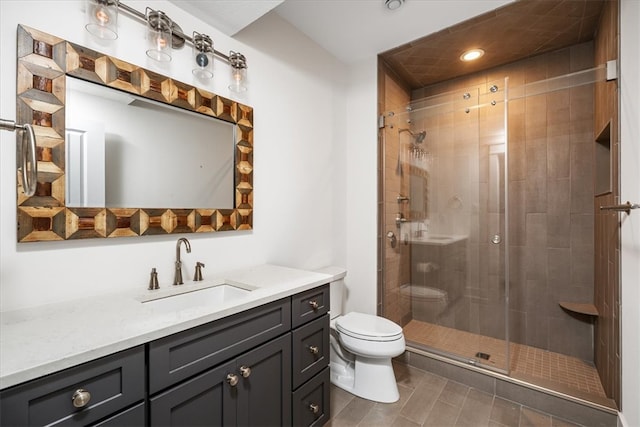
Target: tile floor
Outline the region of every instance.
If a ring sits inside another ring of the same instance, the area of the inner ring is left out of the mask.
[[[450,380],[400,363],[393,363],[400,394],[400,400],[392,404],[381,404],[356,397],[332,385],[331,390],[331,420],[325,425],[330,427],[347,426],[364,426],[368,427],[379,426],[391,427],[398,426],[424,426],[445,427],[454,426],[523,427],[527,426],[562,427],[574,427],[578,425]]]
[[[510,343],[511,375],[515,377],[524,377],[531,380],[535,383],[537,379],[544,382],[543,386],[549,386],[554,390],[583,397],[585,393],[596,398],[607,398],[594,365],[576,358],[516,343]],[[491,355],[490,359],[485,363],[502,369],[506,368],[505,354],[506,346],[505,341],[428,323],[413,320],[403,328],[406,340],[473,359],[476,352],[481,351]]]

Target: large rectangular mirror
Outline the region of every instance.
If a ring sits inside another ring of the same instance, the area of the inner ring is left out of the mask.
[[[111,207],[136,206],[141,208],[207,206],[229,209],[234,208],[234,124],[101,85],[67,76],[66,81],[66,207]]]
[[[33,124],[36,135],[38,166],[37,190],[34,196],[28,197],[23,193],[21,178],[18,174],[18,242],[25,242],[252,229],[253,208],[253,108],[30,28],[18,26],[17,101],[17,121]],[[122,105],[115,111],[107,111],[105,103]],[[99,90],[108,90],[96,96],[102,101],[87,100]],[[134,129],[132,139],[125,139],[123,131]],[[158,127],[166,122],[172,126],[163,130]],[[77,99],[84,99],[85,105],[75,105]],[[170,137],[161,141],[160,134]]]

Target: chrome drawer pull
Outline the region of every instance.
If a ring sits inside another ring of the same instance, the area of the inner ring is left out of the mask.
[[[309,406],[309,410],[314,414],[318,414],[318,413],[320,409],[319,405],[312,403]]]
[[[73,406],[77,408],[82,408],[86,406],[89,402],[91,398],[91,394],[86,390],[82,389],[78,389],[73,393],[72,398]]]
[[[309,303],[310,306],[314,311],[318,309],[319,305],[316,300],[310,300]]]
[[[247,378],[249,377],[251,373],[251,369],[250,367],[242,366],[239,369],[241,374],[243,378]]]
[[[238,383],[239,379],[237,375],[230,373],[229,373],[226,378],[226,380],[229,384],[230,386],[235,387]]]
[[[309,346],[309,350],[311,354],[316,355],[319,353],[319,348],[316,346]]]

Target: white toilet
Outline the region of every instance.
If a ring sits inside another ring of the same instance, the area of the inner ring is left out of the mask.
[[[405,350],[405,340],[401,327],[390,320],[377,316],[354,312],[342,314],[343,301],[345,293],[344,282],[341,278],[330,283],[330,315],[331,319],[330,354],[330,376],[333,384],[359,397],[378,402],[389,403],[395,402],[400,398],[391,361],[392,357],[400,356]]]

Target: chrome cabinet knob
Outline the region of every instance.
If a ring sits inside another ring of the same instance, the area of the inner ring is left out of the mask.
[[[312,403],[309,406],[309,410],[314,414],[318,414],[318,413],[320,409],[319,405]]]
[[[319,305],[316,300],[310,300],[309,303],[310,307],[314,310],[316,310],[318,309]]]
[[[230,373],[229,373],[226,378],[226,380],[230,386],[235,387],[238,383],[239,379],[237,375]]]
[[[309,346],[309,350],[311,354],[316,355],[319,353],[319,348],[316,346]]]
[[[86,390],[82,389],[78,389],[73,393],[72,398],[72,402],[74,407],[78,408],[82,408],[86,406],[89,402],[91,398],[91,394]]]
[[[249,377],[251,373],[251,369],[250,367],[242,366],[239,369],[241,374],[243,378],[245,378]]]

